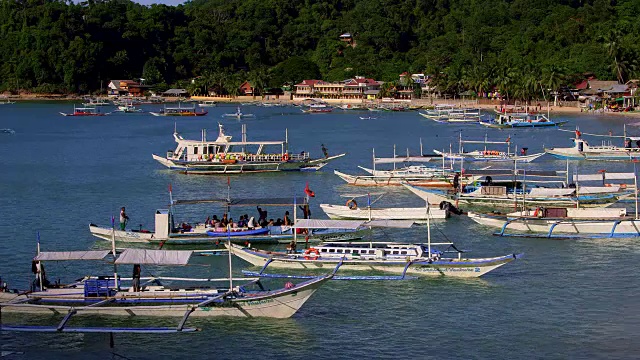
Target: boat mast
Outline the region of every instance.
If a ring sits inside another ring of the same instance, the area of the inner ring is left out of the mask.
[[[518,161],[514,160],[514,173],[513,180],[514,178],[513,184],[514,188],[513,192],[514,202],[514,211],[517,211],[517,162]]]
[[[396,161],[395,163],[396,155],[396,144],[394,144],[393,149],[393,157],[394,161],[393,162],[393,169],[395,172],[396,168]]]
[[[42,291],[44,290],[43,283],[42,271],[41,270],[38,272],[38,279],[40,286],[40,291]],[[37,235],[37,255],[41,254],[40,253],[40,234],[38,230]],[[41,269],[42,269],[42,265],[40,262],[40,269]]]
[[[118,290],[118,281],[117,266],[115,262],[116,254],[115,230],[115,218],[116,217],[112,216],[112,237],[111,241],[112,249],[112,254],[114,258],[114,288]]]
[[[428,253],[429,258],[431,258],[431,238],[430,223],[429,208],[429,204],[427,200],[426,204],[427,212],[427,230],[428,250],[429,255]]]
[[[375,176],[376,167],[375,154],[375,148],[372,148],[372,162],[374,173],[373,175]]]
[[[576,179],[575,183],[576,195],[576,208],[579,208],[579,176],[578,167],[578,163],[576,163],[575,174]]]
[[[423,149],[423,147],[422,138],[419,138],[420,142],[420,156],[424,156]]]
[[[637,171],[636,166],[637,160],[634,160],[634,183],[635,191],[634,189],[635,197],[635,220],[638,220],[638,190]]]

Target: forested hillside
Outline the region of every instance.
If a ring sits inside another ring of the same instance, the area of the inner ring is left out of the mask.
[[[441,88],[453,93],[469,89],[479,91],[495,85],[516,97],[524,97],[542,87],[555,88],[589,71],[599,78],[625,81],[636,76],[640,45],[640,1],[572,0],[485,0],[309,0],[299,1],[255,0],[196,0],[177,7],[158,5],[147,7],[127,0],[93,1],[79,3],[45,0],[0,0],[0,91],[71,92],[85,93],[97,90],[111,79],[145,78],[147,84],[188,86],[185,80],[200,76],[195,86],[231,92],[244,80],[251,80],[260,88],[312,78],[334,81],[360,75],[386,81],[396,80],[403,71],[433,74]],[[354,48],[338,38],[344,33],[351,33],[355,42]]]

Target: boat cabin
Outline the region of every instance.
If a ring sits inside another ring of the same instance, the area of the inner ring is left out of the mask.
[[[388,243],[327,243],[316,247],[321,257],[341,257],[345,256],[350,258],[371,259],[391,258],[396,257],[405,261],[408,256],[410,259],[422,257],[428,251],[420,245],[392,244]]]
[[[233,164],[239,162],[286,162],[290,160],[301,161],[309,159],[309,153],[305,152],[298,154],[289,154],[287,148],[289,144],[285,141],[260,141],[254,142],[246,141],[235,142],[231,141],[232,137],[225,134],[222,126],[220,123],[218,137],[213,141],[206,140],[206,130],[202,130],[202,137],[200,141],[196,140],[186,140],[176,132],[173,137],[177,143],[176,150],[167,152],[167,158],[173,160],[191,162],[207,161]],[[276,148],[276,152],[266,151],[267,147],[270,149]],[[243,129],[243,138],[246,138],[246,134]]]

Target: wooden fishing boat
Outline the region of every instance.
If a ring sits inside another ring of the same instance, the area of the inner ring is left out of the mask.
[[[332,112],[333,109],[325,104],[312,104],[308,105],[307,109],[302,109],[303,112],[308,113],[327,113]]]
[[[167,152],[166,157],[153,154],[153,158],[167,168],[187,174],[230,174],[293,171],[315,171],[319,170],[328,163],[345,155],[341,154],[312,159],[308,152],[290,153],[287,132],[284,141],[246,141],[246,126],[242,124],[242,141],[231,141],[232,137],[225,134],[223,126],[219,124],[218,137],[213,141],[207,140],[206,130],[202,130],[202,136],[200,140],[191,140],[185,139],[174,130],[174,139],[177,144],[175,150]],[[267,152],[266,148],[272,149],[277,148],[276,152]]]
[[[205,101],[198,103],[198,106],[201,107],[216,107],[217,105],[218,104],[214,101]]]

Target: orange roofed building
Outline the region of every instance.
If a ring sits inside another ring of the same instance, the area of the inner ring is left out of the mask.
[[[150,87],[131,80],[111,80],[108,85],[108,96],[144,96],[144,91]]]
[[[300,83],[295,85],[295,92],[293,95],[293,100],[302,100],[310,98],[343,100],[366,99],[374,99],[378,94],[382,83],[373,79],[358,76],[341,82],[334,82],[330,83],[322,80],[305,80]]]

